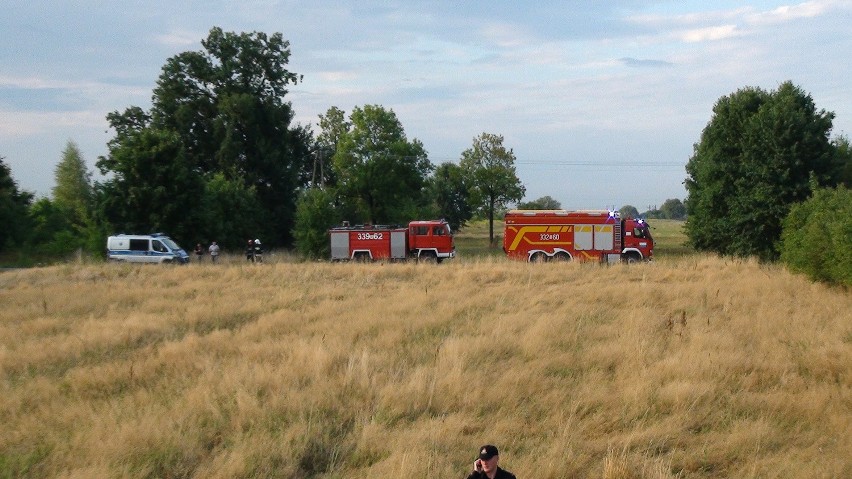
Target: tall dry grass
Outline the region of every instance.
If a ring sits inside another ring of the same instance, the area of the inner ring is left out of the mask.
[[[852,477],[852,377],[852,297],[846,292],[812,284],[777,267],[709,258],[690,257],[644,265],[602,267],[578,264],[533,265],[502,260],[458,261],[438,266],[406,264],[233,264],[178,267],[116,265],[56,267],[0,273],[0,477],[269,477],[304,478],[465,477],[479,444],[493,443],[501,447],[501,464],[522,478]]]

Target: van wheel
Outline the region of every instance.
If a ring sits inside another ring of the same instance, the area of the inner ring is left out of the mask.
[[[166,259],[161,262],[164,264],[171,264],[172,262],[172,260],[170,259]]]

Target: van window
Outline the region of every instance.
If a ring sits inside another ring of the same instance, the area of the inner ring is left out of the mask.
[[[154,251],[161,252],[168,252],[168,249],[163,245],[161,241],[157,240],[152,240],[152,248]]]
[[[129,249],[135,251],[149,251],[149,239],[130,239],[129,244],[130,245]]]

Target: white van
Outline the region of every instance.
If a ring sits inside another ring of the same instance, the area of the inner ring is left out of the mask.
[[[121,234],[107,237],[107,259],[113,261],[122,261],[146,263],[178,263],[183,264],[189,262],[189,255],[169,237],[160,233],[148,235],[129,235]]]

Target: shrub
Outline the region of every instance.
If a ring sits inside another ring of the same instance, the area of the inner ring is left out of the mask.
[[[793,207],[783,223],[781,243],[781,258],[790,270],[803,273],[814,280],[847,286],[852,285],[852,259],[847,250],[852,241],[852,191],[842,186],[835,189],[819,189],[810,199]]]

